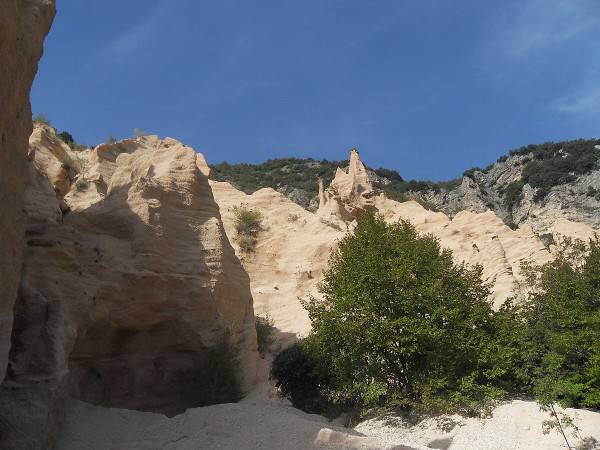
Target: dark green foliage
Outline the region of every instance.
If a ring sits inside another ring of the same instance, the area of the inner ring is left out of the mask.
[[[518,365],[525,378],[530,380],[536,397],[541,404],[546,405],[556,402],[566,406],[577,407],[600,408],[600,241],[594,240],[589,245],[587,255],[581,243],[566,246],[557,259],[541,267],[526,267],[528,295],[526,301],[520,309],[523,325],[521,346],[522,360]]]
[[[378,186],[375,182],[374,186],[385,193],[388,198],[402,202],[412,199],[424,203],[418,196],[410,195],[412,193],[425,193],[431,191],[436,193],[442,190],[450,190],[456,187],[460,184],[460,180],[451,180],[443,182],[437,182],[409,180],[411,181],[392,182],[382,186]],[[431,206],[427,209],[433,209]]]
[[[378,176],[383,177],[391,181],[397,181],[401,182],[405,181],[403,179],[397,171],[388,169],[382,167],[373,171],[378,175]]]
[[[227,181],[246,193],[252,193],[261,188],[269,187],[287,192],[294,189],[304,192],[304,197],[293,199],[308,208],[310,202],[318,193],[318,179],[322,179],[325,186],[330,184],[338,167],[344,168],[348,166],[349,161],[331,161],[325,160],[319,161],[312,159],[283,158],[270,160],[260,164],[231,164],[224,162],[211,166],[211,178],[218,181]],[[405,181],[397,171],[383,168],[372,170],[376,175],[386,180],[375,181],[374,186],[377,191],[384,192],[389,198],[402,201],[406,198],[405,194],[409,192],[423,192],[430,191],[438,192],[442,189],[450,190],[459,185],[461,180],[452,180],[444,182],[419,181],[413,180]]]
[[[368,213],[360,217],[354,231],[343,239],[332,257],[320,288],[324,298],[305,301],[314,330],[302,343],[283,352],[276,358],[272,373],[283,395],[288,396],[296,406],[312,412],[320,412],[330,405],[363,407],[377,405],[416,408],[421,411],[475,413],[499,398],[535,398],[546,411],[554,412],[549,422],[565,425],[555,412],[554,403],[575,407],[600,408],[600,240],[594,240],[587,247],[581,243],[565,242],[556,260],[541,266],[524,266],[525,279],[520,298],[507,301],[496,313],[490,308],[488,287],[481,280],[480,269],[455,264],[449,251],[441,249],[438,242],[430,236],[420,236],[408,222],[387,225],[381,218]]]
[[[589,186],[587,191],[586,194],[588,197],[592,197],[599,201],[600,201],[600,190],[597,189],[591,186]]]
[[[578,175],[582,175],[598,168],[599,151],[594,148],[600,141],[595,140],[579,140],[555,143],[549,142],[539,145],[530,145],[517,150],[511,150],[510,155],[532,155],[533,160],[525,165],[522,174],[522,181],[537,189],[534,200],[539,201],[543,200],[552,187],[574,181]]]
[[[504,199],[505,205],[510,211],[515,206],[519,204],[522,198],[522,191],[524,184],[522,180],[514,181],[507,185],[504,191]]]
[[[410,223],[386,224],[382,218],[365,213],[359,220],[354,232],[343,239],[332,257],[320,288],[324,300],[312,299],[306,303],[313,330],[306,343],[312,357],[321,362],[334,377],[335,392],[338,396],[354,398],[366,403],[379,403],[385,398],[386,403],[409,407],[417,406],[428,410],[474,412],[483,404],[501,395],[503,390],[494,386],[494,381],[506,373],[496,365],[497,351],[489,351],[495,334],[495,319],[488,299],[489,289],[481,280],[481,269],[454,264],[450,251],[441,249],[437,240],[429,236],[419,236]]]
[[[80,151],[84,150],[88,147],[86,145],[78,143],[70,133],[66,131],[61,132],[56,135],[73,150]]]
[[[66,131],[62,131],[62,132],[57,134],[58,137],[65,143],[71,147],[75,144],[75,141],[73,137],[70,133]]]
[[[330,184],[338,167],[345,168],[349,161],[336,161],[290,158],[270,160],[260,164],[229,164],[225,162],[211,166],[211,178],[220,181],[227,181],[248,194],[261,188],[268,187],[278,189],[287,194],[294,190],[295,194],[292,199],[307,208],[318,192],[318,179],[321,178],[326,186]],[[529,184],[536,189],[535,201],[542,201],[553,186],[573,182],[577,176],[585,174],[599,167],[598,162],[600,151],[593,147],[600,144],[600,139],[570,141],[555,143],[550,142],[539,145],[531,145],[510,151],[510,156],[525,155],[520,162],[523,166],[522,179],[514,183]],[[461,179],[457,179],[441,182],[406,180],[395,170],[380,168],[375,170],[371,169],[382,180],[375,180],[373,184],[376,191],[383,192],[391,199],[402,201],[411,198],[415,198],[424,193],[452,190],[460,185]],[[509,189],[504,189],[511,195],[504,201],[509,208],[520,201],[520,195],[515,184]],[[476,172],[488,173],[494,165],[489,165],[484,169],[477,167],[466,170],[462,176],[474,179]],[[498,158],[497,162],[505,162],[509,157],[505,155]]]
[[[510,156],[529,155],[520,160],[523,165],[522,178],[511,183],[504,189],[504,199],[505,205],[509,210],[520,202],[522,197],[522,188],[526,183],[536,189],[533,201],[540,202],[545,198],[552,187],[576,181],[577,176],[585,174],[599,167],[598,162],[600,152],[594,148],[600,141],[596,140],[577,140],[566,142],[554,143],[550,142],[540,145],[530,145],[517,150],[510,150]],[[595,196],[595,192],[588,190],[587,196]]]
[[[220,181],[227,181],[246,193],[250,194],[261,188],[268,187],[276,189],[286,186],[306,191],[308,200],[318,194],[318,179],[322,178],[326,186],[332,181],[337,167],[344,167],[348,165],[348,161],[318,161],[311,159],[283,158],[269,160],[260,164],[231,164],[224,162],[211,166],[211,178]]]
[[[281,394],[289,399],[294,406],[310,413],[323,414],[334,409],[334,404],[328,397],[329,386],[332,382],[331,377],[327,372],[320,369],[317,360],[310,355],[304,342],[300,341],[281,351],[275,358],[272,364],[270,376],[275,382]]]
[[[263,359],[266,353],[274,342],[275,338],[274,334],[275,330],[271,316],[268,314],[263,317],[261,316],[256,316],[255,321],[255,327],[257,336],[258,352]]]
[[[208,350],[205,359],[202,364],[202,368],[197,373],[193,385],[198,387],[197,391],[189,393],[194,399],[197,406],[202,406],[220,403],[224,403],[237,402],[241,397],[241,392],[236,374],[239,370],[236,354],[227,343],[223,343]]]
[[[463,172],[463,177],[474,178],[475,171],[476,172],[482,172],[485,170],[478,167],[474,167]]]

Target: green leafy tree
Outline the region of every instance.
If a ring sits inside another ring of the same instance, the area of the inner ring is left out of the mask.
[[[537,400],[543,405],[558,403],[564,406],[600,408],[600,240],[594,239],[586,246],[581,243],[566,243],[556,259],[540,267],[526,267],[526,300],[523,306],[526,328],[523,343],[523,365],[529,372]]]
[[[503,389],[494,386],[494,382],[506,375],[506,370],[498,366],[497,359],[511,361],[509,357],[496,355],[494,339],[496,322],[489,300],[489,287],[481,281],[481,267],[470,268],[454,262],[450,251],[441,249],[439,242],[430,235],[420,236],[408,221],[388,225],[381,217],[368,213],[360,217],[355,230],[341,241],[337,251],[333,253],[321,287],[322,299],[311,298],[306,304],[313,330],[305,343],[311,356],[320,362],[316,370],[334,375],[333,384],[337,395],[369,403],[387,403],[405,407],[420,406],[427,410],[474,413],[485,403],[502,395]]]

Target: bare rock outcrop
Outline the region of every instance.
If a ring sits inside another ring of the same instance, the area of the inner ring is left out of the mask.
[[[365,166],[360,159],[358,151],[352,148],[350,156],[349,165],[347,172],[338,167],[334,178],[330,186],[325,189],[322,182],[319,180],[319,205],[318,214],[323,217],[333,216],[341,218],[343,220],[351,220],[357,217],[362,211],[373,207],[373,200],[374,190]]]
[[[250,281],[227,239],[206,175],[194,150],[174,140],[151,136],[102,145],[78,155],[67,147],[58,152],[51,131],[35,129],[31,146],[36,149],[30,165],[30,180],[26,194],[27,227],[25,260],[12,339],[9,374],[0,391],[0,419],[12,431],[3,439],[10,444],[19,443],[16,448],[38,448],[53,442],[67,394],[100,405],[165,413],[171,416],[190,407],[235,399],[235,379],[246,390],[255,382],[256,340]],[[71,186],[64,196],[62,186]]]
[[[507,194],[514,188],[514,184],[520,182],[526,165],[534,158],[533,154],[513,154],[499,160],[487,168],[469,171],[459,186],[451,190],[442,189],[438,191],[431,190],[412,194],[416,197],[426,201],[437,209],[449,215],[453,216],[461,211],[480,212],[491,209],[505,222],[514,226],[529,225],[539,235],[551,233],[555,221],[562,219],[581,223],[593,228],[600,228],[600,169],[596,168],[585,174],[572,176],[572,181],[552,186],[542,199],[536,199],[537,189],[528,184],[518,187],[518,194],[511,199]],[[596,155],[596,160],[600,161],[600,147],[596,146],[594,151]]]
[[[0,217],[0,383],[5,376],[13,319],[13,306],[16,298],[22,261],[22,246],[24,230],[23,199],[27,169],[26,165],[27,143],[32,127],[29,97],[30,88],[37,69],[37,63],[42,54],[43,42],[52,22],[55,12],[54,0],[0,0],[0,203],[2,210]]]

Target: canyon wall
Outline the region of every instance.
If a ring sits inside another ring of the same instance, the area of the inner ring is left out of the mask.
[[[31,136],[29,156],[29,182],[25,193],[26,227],[26,246],[20,292],[16,305],[8,375],[0,390],[0,420],[9,431],[0,442],[18,448],[37,448],[53,443],[64,412],[64,401],[69,396],[100,405],[159,412],[172,416],[190,407],[237,400],[237,386],[246,391],[255,382],[256,340],[250,281],[229,243],[205,173],[203,158],[178,141],[151,136],[101,145],[92,150],[74,151],[59,139],[52,128],[39,125]]]
[[[26,176],[26,159],[28,139],[32,129],[31,110],[29,95],[32,82],[37,70],[38,61],[42,54],[43,42],[52,22],[55,12],[54,0],[0,0],[0,203],[2,210],[0,217],[0,381],[5,377],[13,319],[13,306],[16,298],[22,261],[22,242],[24,231],[23,198]]]

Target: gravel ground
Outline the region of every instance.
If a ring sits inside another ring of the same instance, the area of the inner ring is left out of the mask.
[[[402,441],[431,448],[457,450],[529,450],[533,449],[546,450],[567,448],[562,436],[554,429],[544,436],[542,432],[542,421],[549,419],[548,414],[541,411],[535,402],[514,401],[496,407],[490,419],[464,418],[457,416],[446,416],[426,419],[415,425],[410,425],[401,418],[394,416],[367,420],[354,428],[361,433],[376,438],[383,443],[389,443]],[[600,449],[600,413],[585,410],[567,409],[564,411],[572,417],[580,430],[576,438],[570,430],[568,437],[571,446],[580,445],[586,437],[588,446],[577,447],[585,450]]]

